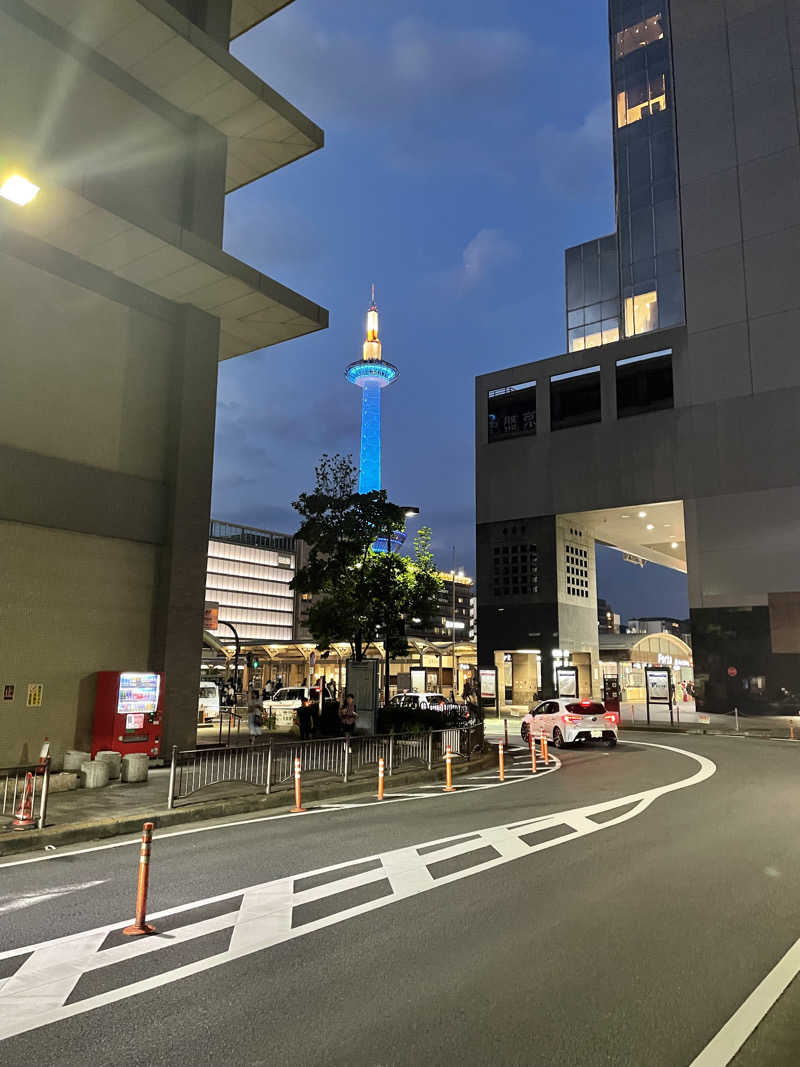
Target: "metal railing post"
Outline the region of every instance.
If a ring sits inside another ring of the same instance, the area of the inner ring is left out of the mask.
[[[433,742],[433,732],[432,728],[429,728],[428,735],[427,760],[427,767],[428,771],[432,771]]]
[[[394,753],[394,735],[392,731],[389,737],[389,764],[388,771],[390,777],[393,773]]]
[[[40,830],[45,828],[46,824],[46,815],[49,789],[50,769],[50,756],[45,757],[42,787],[40,797],[38,827]]]
[[[168,798],[168,809],[174,809],[175,791],[175,786],[177,759],[178,747],[173,744],[172,749]]]
[[[266,780],[265,794],[269,794],[271,790],[272,764],[273,754],[273,738],[269,738],[269,742],[267,759]]]
[[[348,781],[349,759],[350,747],[349,743],[350,739],[347,735],[343,738],[344,750],[343,781],[346,785]]]

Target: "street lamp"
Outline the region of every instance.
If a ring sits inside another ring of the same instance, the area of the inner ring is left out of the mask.
[[[40,188],[19,174],[12,174],[0,186],[0,196],[20,206],[24,206],[34,199]]]
[[[385,675],[384,680],[384,707],[388,707],[390,696],[390,663],[389,640],[389,594],[391,587],[391,563],[390,559],[392,548],[392,536],[393,532],[391,525],[387,531],[387,589],[386,608],[384,626]],[[405,519],[420,515],[420,508],[412,506],[405,506],[400,509],[404,513]]]

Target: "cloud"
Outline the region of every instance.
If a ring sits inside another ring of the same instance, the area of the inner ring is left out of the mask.
[[[503,231],[497,228],[486,227],[479,230],[468,242],[462,250],[459,265],[435,275],[432,280],[443,296],[451,297],[459,297],[474,289],[517,260],[519,253],[517,246],[504,235]]]
[[[591,109],[577,127],[570,129],[560,129],[552,124],[544,125],[534,137],[534,151],[543,181],[551,192],[561,195],[590,195],[604,199],[609,198],[613,172],[610,104],[606,100]]]
[[[321,4],[316,11],[290,8],[243,38],[235,53],[270,83],[322,123],[347,120],[372,126],[386,119],[414,122],[452,112],[453,104],[491,110],[499,94],[507,92],[511,83],[525,70],[537,50],[527,34],[515,28],[440,26],[424,18],[404,17],[390,24],[381,37],[359,30],[328,29]]]

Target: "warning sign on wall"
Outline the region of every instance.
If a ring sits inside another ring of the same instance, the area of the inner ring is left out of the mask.
[[[27,685],[27,696],[26,707],[40,707],[43,703],[43,683],[31,683]]]

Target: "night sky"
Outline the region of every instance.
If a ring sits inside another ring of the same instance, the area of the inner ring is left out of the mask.
[[[401,6],[386,0],[298,0],[234,43],[235,55],[325,130],[325,148],[227,197],[225,250],[331,310],[329,330],[225,362],[220,367],[213,516],[290,533],[298,526],[290,501],[313,483],[313,469],[322,451],[358,454],[360,391],[343,380],[344,364],[359,357],[370,283],[375,282],[384,357],[399,366],[400,379],[383,393],[383,484],[396,503],[419,505],[442,567],[450,567],[454,544],[458,563],[474,574],[474,376],[483,372],[564,352],[563,249],[614,230],[606,3],[599,0],[573,0],[554,6],[524,0],[407,0]],[[638,614],[687,615],[685,578],[658,567],[634,568],[606,549],[598,551],[599,589],[625,617]]]

